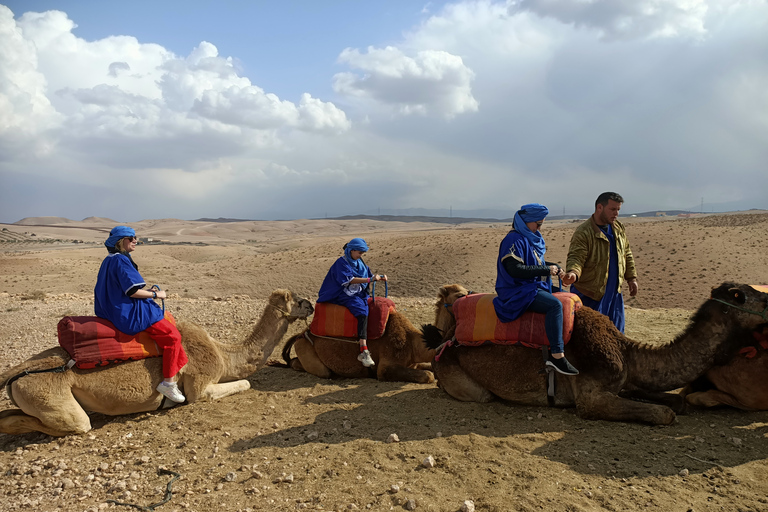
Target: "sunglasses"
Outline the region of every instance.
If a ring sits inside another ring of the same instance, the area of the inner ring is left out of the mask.
[[[133,237],[124,237],[124,239],[127,239],[133,242],[139,241],[137,240],[139,239],[135,236],[131,236]]]

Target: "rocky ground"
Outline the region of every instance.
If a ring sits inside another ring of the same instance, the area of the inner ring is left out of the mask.
[[[338,510],[619,511],[768,511],[768,412],[744,412],[725,409],[692,411],[667,427],[580,420],[573,410],[457,402],[433,385],[383,383],[367,379],[323,380],[287,369],[267,367],[250,376],[251,390],[211,403],[200,402],[166,411],[116,417],[93,415],[89,434],[56,439],[42,434],[0,435],[0,512],[15,510],[64,511],[129,510],[115,502],[148,505],[163,501],[170,480],[172,496],[158,511]],[[434,296],[439,285],[456,281],[480,291],[492,291],[495,251],[508,226],[440,227],[403,230],[351,225],[347,234],[317,229],[262,243],[225,240],[216,244],[140,246],[135,255],[146,281],[159,283],[172,294],[165,304],[177,317],[196,321],[223,343],[241,339],[261,313],[270,290],[283,286],[314,300],[324,273],[345,239],[361,234],[371,243],[368,265],[392,278],[390,293],[400,309],[415,325],[433,320]],[[641,273],[641,295],[628,301],[627,335],[646,342],[666,342],[684,327],[692,311],[708,296],[709,288],[726,280],[757,284],[768,282],[768,214],[746,214],[629,222],[628,229]],[[81,247],[6,248],[0,255],[0,371],[56,343],[56,324],[62,316],[91,314],[93,280],[104,251],[85,244]],[[553,223],[544,230],[553,259],[563,262],[573,223]],[[0,411],[13,407],[2,393]],[[157,474],[163,468],[175,474]]]

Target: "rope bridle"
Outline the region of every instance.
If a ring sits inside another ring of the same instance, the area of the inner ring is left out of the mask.
[[[737,305],[732,304],[723,300],[715,298],[711,298],[709,299],[721,303],[725,305],[747,313],[752,314],[759,316],[762,320],[768,321],[768,305],[767,303],[765,309],[761,312],[741,307]]]

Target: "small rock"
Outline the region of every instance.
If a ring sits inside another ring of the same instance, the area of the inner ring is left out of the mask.
[[[461,512],[475,512],[475,506],[473,501],[471,500],[465,500],[462,505],[460,509]]]
[[[405,503],[404,508],[407,510],[411,510],[411,511],[416,509],[417,505],[416,506],[416,502],[414,499],[410,499]]]
[[[679,472],[679,476],[683,477],[687,477],[689,475],[689,471],[686,467]]]
[[[736,446],[741,446],[742,444],[742,439],[735,437],[734,436],[731,440],[732,443]]]
[[[393,484],[390,488],[390,492],[393,494],[397,493],[401,490],[400,489],[399,485]]]
[[[390,434],[387,440],[387,443],[396,443],[400,441],[398,435],[396,434]]]
[[[435,464],[435,459],[430,455],[422,461],[422,467],[429,468],[434,468],[436,463]]]
[[[230,472],[226,474],[224,478],[227,482],[232,482],[236,481],[237,477],[237,476],[234,472]]]

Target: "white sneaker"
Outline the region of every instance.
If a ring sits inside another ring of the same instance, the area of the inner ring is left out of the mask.
[[[365,367],[370,367],[375,365],[375,363],[371,357],[369,350],[365,350],[359,354],[357,358]]]
[[[169,383],[163,381],[157,386],[156,390],[163,395],[174,402],[181,403],[185,402],[186,400],[185,396],[181,392],[175,382]]]

